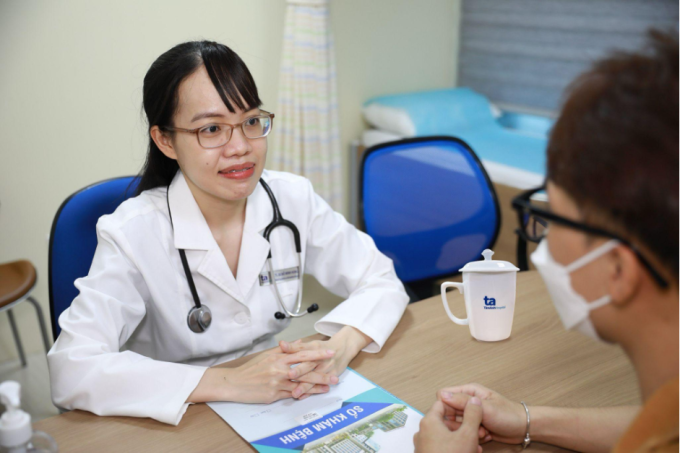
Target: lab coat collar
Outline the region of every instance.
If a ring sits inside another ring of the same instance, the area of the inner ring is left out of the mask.
[[[173,228],[174,244],[177,249],[194,250],[209,250],[215,247],[216,243],[213,237],[209,227],[198,205],[195,200],[181,171],[178,171],[173,179],[168,190],[169,203]]]
[[[178,171],[170,185],[169,193],[174,233],[174,244],[176,248],[181,249],[208,250],[213,248],[216,244],[208,225],[181,171]],[[246,206],[246,215],[244,227],[244,232],[254,232],[260,235],[273,218],[273,209],[268,196],[262,185],[258,183],[254,191],[248,198]],[[266,171],[262,175],[266,182]]]
[[[246,215],[244,227],[244,231],[253,232],[260,235],[273,219],[273,209],[272,204],[266,192],[261,183],[258,183],[255,189],[248,199],[246,207]],[[267,173],[265,170],[262,175],[263,180],[268,181]]]
[[[270,200],[264,188],[258,182],[253,193],[247,198],[246,213],[237,272],[237,283],[244,296],[248,294],[256,282],[269,254],[270,244],[262,235],[263,231],[273,218],[273,208]],[[266,171],[261,177],[266,180]]]
[[[197,204],[182,172],[178,171],[169,188],[169,202],[172,215],[174,234],[174,244],[177,249],[211,251],[205,257],[197,271],[204,275],[237,300],[242,303],[257,280],[266,260],[270,248],[269,243],[261,234],[273,217],[273,208],[266,192],[259,182],[247,201],[245,220],[237,270],[237,277],[235,281],[223,255],[200,209]],[[234,287],[234,283],[238,284],[238,291]]]

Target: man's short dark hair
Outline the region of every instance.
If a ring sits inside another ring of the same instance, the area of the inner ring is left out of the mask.
[[[616,226],[627,238],[649,250],[669,269],[673,269],[676,282],[678,271],[678,62],[678,36],[651,30],[648,48],[638,53],[617,53],[594,64],[592,68],[572,83],[560,116],[552,130],[548,146],[548,179],[568,193],[577,203],[586,217],[596,217],[605,221],[609,227]]]

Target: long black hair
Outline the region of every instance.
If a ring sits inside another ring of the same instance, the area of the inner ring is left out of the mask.
[[[254,79],[245,64],[237,54],[225,45],[210,41],[193,41],[180,44],[169,50],[156,59],[149,69],[144,79],[143,94],[143,107],[146,114],[148,123],[149,143],[146,161],[139,175],[140,182],[136,192],[136,196],[145,190],[170,184],[179,167],[177,161],[166,157],[152,140],[150,132],[153,126],[174,126],[172,119],[178,103],[178,89],[182,81],[202,66],[206,68],[208,75],[224,103],[230,112],[235,113],[234,105],[241,110],[248,110],[259,107],[261,103]]]

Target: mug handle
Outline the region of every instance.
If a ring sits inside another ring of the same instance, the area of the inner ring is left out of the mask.
[[[457,324],[462,325],[468,325],[469,322],[468,318],[461,319],[454,316],[450,310],[448,305],[448,301],[446,295],[446,289],[450,287],[454,287],[458,289],[461,294],[464,294],[464,287],[463,283],[453,282],[444,282],[441,286],[441,295],[444,307],[447,314],[452,321]]]

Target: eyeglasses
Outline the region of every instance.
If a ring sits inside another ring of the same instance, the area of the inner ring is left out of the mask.
[[[191,133],[196,135],[199,145],[207,149],[218,148],[228,143],[232,135],[233,129],[240,126],[245,137],[249,139],[255,139],[267,136],[271,131],[275,114],[263,110],[261,115],[253,116],[240,123],[235,125],[223,123],[211,123],[195,129],[189,129],[167,126],[160,128],[167,131]]]
[[[611,232],[563,217],[537,206],[531,204],[530,198],[538,192],[545,191],[545,185],[523,192],[512,200],[512,207],[517,211],[520,228],[515,231],[524,241],[537,242],[544,238],[547,233],[550,223],[552,222],[590,234],[614,239],[632,250],[641,263],[660,286],[665,289],[669,284],[661,275],[631,242]]]

